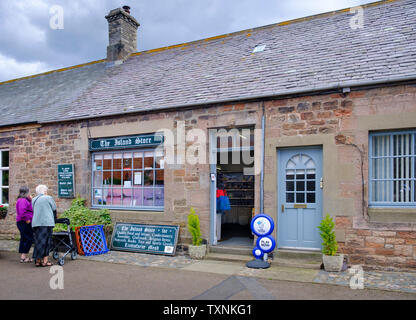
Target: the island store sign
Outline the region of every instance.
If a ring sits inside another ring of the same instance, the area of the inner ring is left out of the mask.
[[[149,135],[145,135],[131,136],[112,138],[106,138],[94,139],[90,140],[89,147],[89,151],[107,150],[112,149],[125,149],[132,148],[156,146],[162,144],[164,139],[162,135],[154,134]]]

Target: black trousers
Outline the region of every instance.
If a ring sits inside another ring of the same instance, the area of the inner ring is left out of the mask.
[[[20,236],[19,253],[27,254],[29,251],[32,245],[34,240],[33,232],[30,222],[29,224],[24,221],[18,221],[17,224],[18,230],[19,228]]]

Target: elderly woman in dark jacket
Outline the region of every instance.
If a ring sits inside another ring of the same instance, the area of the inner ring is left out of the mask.
[[[37,196],[33,198],[32,203],[34,213],[32,223],[34,234],[35,246],[33,256],[36,260],[36,266],[40,267],[51,266],[53,265],[47,260],[51,249],[51,241],[52,231],[55,225],[55,221],[54,217],[56,210],[56,206],[55,202],[51,196],[47,195],[48,188],[43,185],[39,185],[36,189]]]

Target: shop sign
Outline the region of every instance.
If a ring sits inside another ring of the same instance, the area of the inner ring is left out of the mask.
[[[92,151],[104,150],[119,149],[124,149],[141,147],[152,146],[156,146],[163,143],[163,136],[161,135],[151,134],[153,135],[149,135],[127,136],[123,137],[107,138],[91,139],[89,145],[89,150]]]
[[[179,231],[179,226],[154,225],[127,223],[116,223],[113,233],[111,243],[111,249],[116,250],[138,252],[168,255],[175,255]]]
[[[74,174],[74,165],[72,164],[61,164],[59,165],[58,166],[58,197],[61,198],[74,198],[75,193]]]

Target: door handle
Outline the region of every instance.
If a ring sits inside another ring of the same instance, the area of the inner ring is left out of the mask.
[[[323,179],[321,176],[320,181],[320,188],[323,189]]]
[[[283,214],[285,207],[282,203],[281,207],[281,211]]]

